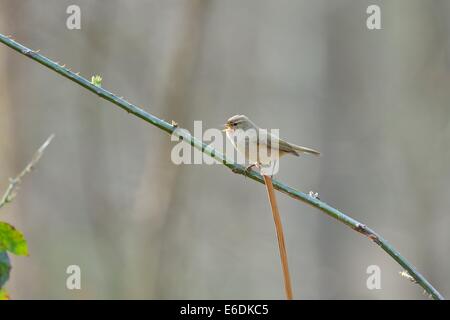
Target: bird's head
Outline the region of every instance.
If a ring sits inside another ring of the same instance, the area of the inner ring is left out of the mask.
[[[251,128],[254,128],[254,124],[250,121],[248,117],[244,115],[235,115],[228,119],[226,124],[224,125],[225,127],[224,131],[234,131],[240,129],[245,131]]]

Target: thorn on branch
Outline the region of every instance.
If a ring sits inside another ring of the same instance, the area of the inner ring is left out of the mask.
[[[430,300],[431,299],[433,298],[432,294],[429,293],[425,290],[423,290],[423,295],[427,296]]]
[[[314,199],[320,200],[319,195],[319,193],[318,192],[310,191],[309,194],[310,197]]]
[[[398,273],[400,274],[400,275],[413,283],[418,283],[418,281],[413,277],[405,270],[402,271]]]

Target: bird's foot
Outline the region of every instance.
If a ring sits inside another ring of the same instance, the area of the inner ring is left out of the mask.
[[[248,166],[247,166],[244,173],[244,176],[247,177],[252,170],[253,167],[257,167],[257,165],[256,164],[252,164]]]

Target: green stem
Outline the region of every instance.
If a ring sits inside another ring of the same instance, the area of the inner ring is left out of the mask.
[[[217,150],[203,143],[183,130],[177,130],[177,126],[169,123],[150,114],[120,97],[102,88],[91,83],[91,82],[66,68],[40,54],[1,34],[0,35],[0,41],[9,47],[45,66],[96,94],[102,98],[109,101],[128,112],[161,129],[182,138],[196,148],[222,163],[229,168],[235,173],[245,175],[258,182],[264,184],[263,178],[259,173],[252,171],[247,173],[245,167],[234,163]],[[322,201],[294,189],[278,181],[273,180],[273,184],[275,189],[293,198],[304,202],[317,208],[323,212],[348,226],[354,230],[366,236],[378,245],[406,270],[423,289],[434,299],[443,299],[445,298],[417,271],[413,265],[409,262],[383,238],[371,229]]]

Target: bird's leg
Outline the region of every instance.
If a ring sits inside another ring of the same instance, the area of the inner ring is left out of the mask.
[[[277,172],[277,168],[276,163],[277,165],[277,160],[273,160],[275,161],[268,163],[270,164],[260,164],[262,163],[256,164],[256,166],[261,169],[260,170],[261,175],[265,175],[273,179],[273,177],[276,173]]]
[[[274,172],[273,169],[272,172],[271,176],[270,176],[273,181]],[[277,160],[274,160],[274,168],[276,168]]]

